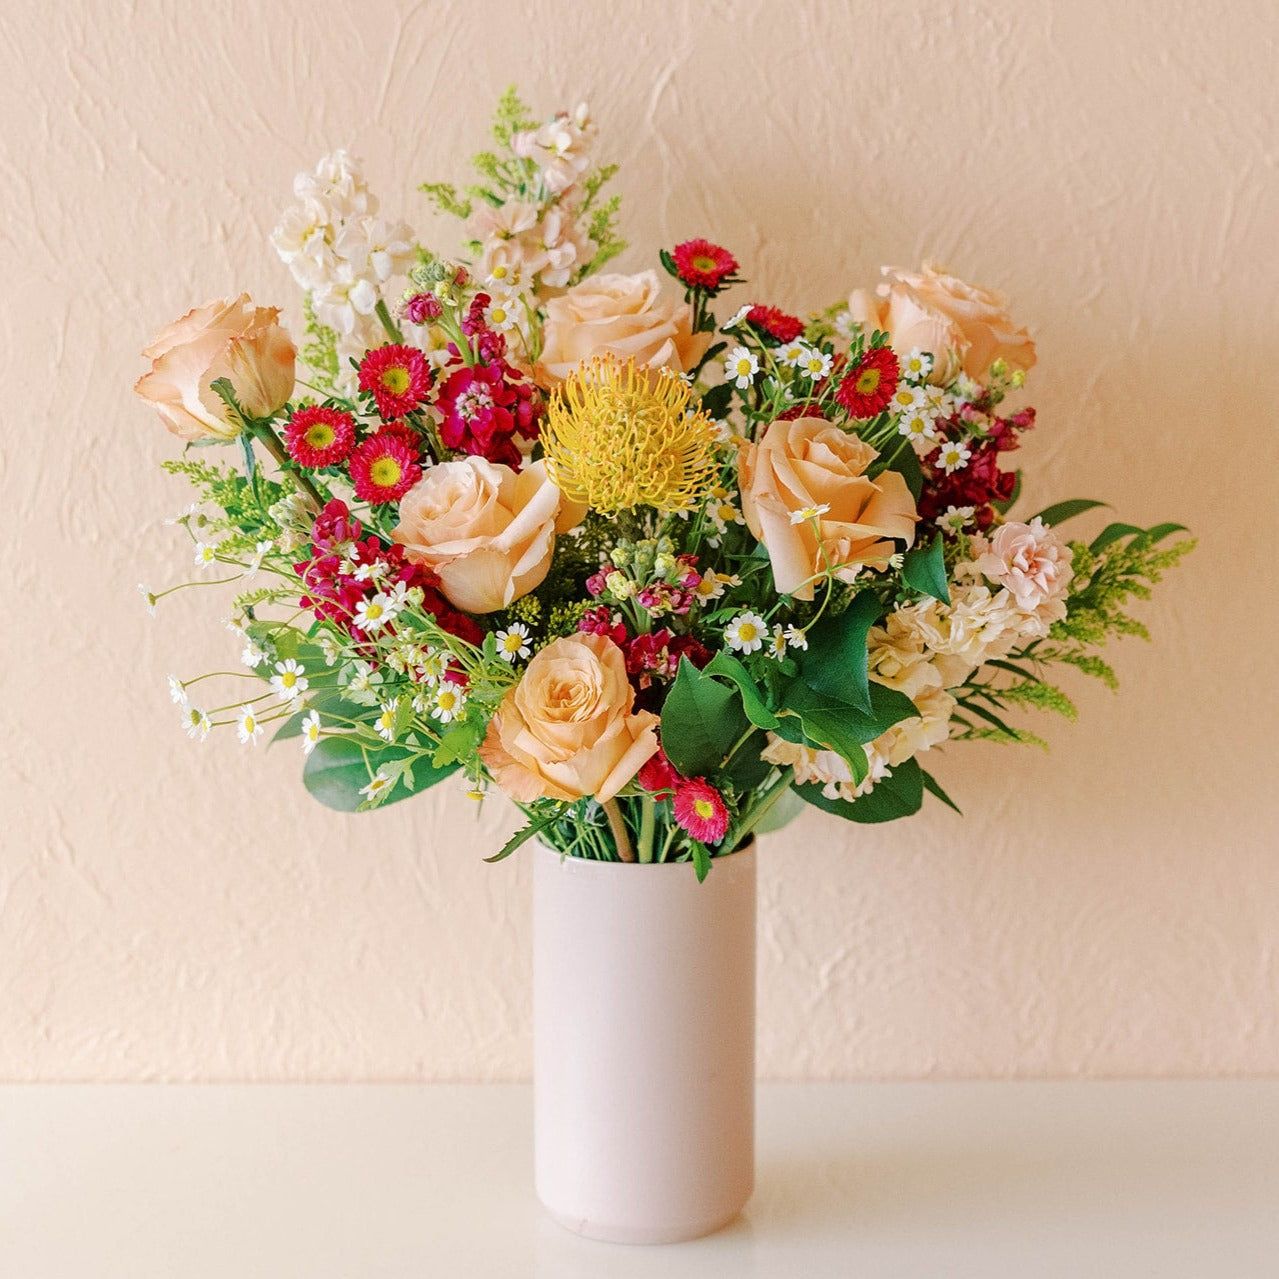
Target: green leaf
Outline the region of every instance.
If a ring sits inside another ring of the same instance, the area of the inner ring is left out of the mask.
[[[1155,544],[1175,532],[1188,532],[1187,527],[1178,523],[1166,522],[1151,527],[1142,533],[1142,541],[1151,545]]]
[[[904,580],[912,588],[949,606],[950,600],[944,560],[944,544],[941,536],[937,536],[924,546],[915,546],[904,556],[902,572]]]
[[[1051,505],[1038,513],[1034,518],[1039,518],[1047,525],[1054,526],[1092,509],[1109,506],[1109,503],[1088,499],[1072,499]]]
[[[436,767],[463,762],[474,754],[483,736],[483,730],[479,725],[467,722],[453,724],[443,735],[433,755],[433,762]]]
[[[308,713],[305,709],[290,716],[273,735],[269,744],[273,745],[277,742],[300,737],[302,730],[302,723]]]
[[[731,399],[733,389],[730,383],[723,383],[707,390],[702,397],[702,408],[705,413],[712,418],[717,419],[724,417],[727,412]]]
[[[948,795],[932,775],[927,771],[921,768],[921,776],[924,788],[962,817],[962,811]]]
[[[867,668],[868,662],[867,634],[880,615],[881,604],[873,592],[865,591],[858,595],[844,612],[835,617],[827,616],[807,630],[808,648],[798,660],[800,665],[800,677],[809,688],[836,702],[851,704],[870,714],[871,706]]]
[[[803,800],[796,795],[793,788],[788,787],[755,828],[756,835],[780,830],[798,816],[805,806]]]
[[[775,731],[786,740],[818,749],[834,750],[849,764],[855,782],[863,780],[867,772],[867,763],[862,746],[880,735],[895,723],[918,716],[918,710],[905,694],[876,683],[870,686],[871,712],[865,712],[846,703],[830,700],[802,685],[794,685],[788,695],[788,708],[796,714],[781,719]]]
[[[774,766],[762,758],[762,752],[768,743],[763,731],[753,731],[736,749],[724,769],[724,776],[730,779],[740,794],[749,791],[761,785],[771,772]]]
[[[1135,525],[1124,523],[1110,523],[1090,544],[1089,549],[1095,552],[1101,551],[1111,544],[1124,538],[1141,534],[1145,531]]]
[[[483,859],[487,863],[495,863],[505,859],[526,842],[563,818],[564,810],[562,805],[551,813],[543,817],[531,820],[529,824],[514,834],[502,847],[498,852],[491,856]]]
[[[778,722],[777,716],[768,708],[757,686],[742,663],[722,649],[704,669],[709,674],[722,676],[732,681],[739,690],[747,717],[758,727],[765,729],[774,729]]]
[[[370,747],[362,748],[357,740],[345,736],[322,737],[306,760],[303,772],[304,785],[310,794],[322,804],[337,811],[354,812],[364,804],[366,797],[360,794],[378,768],[384,766],[392,768],[410,763],[414,788],[425,788],[435,784],[456,770],[456,764],[437,769],[424,757],[412,758],[410,753],[398,748],[377,750]],[[408,797],[409,790],[397,786],[381,804],[393,803]]]
[[[742,737],[749,725],[736,689],[726,687],[698,669],[686,658],[680,662],[676,678],[668,693],[661,716],[661,732],[663,749],[677,770],[686,776],[700,776],[718,770],[731,746]]]
[[[902,475],[915,501],[919,500],[923,485],[923,477],[917,456],[912,448],[908,447],[901,450],[886,469],[895,471]]]
[[[692,848],[692,859],[699,885],[705,880],[711,868],[711,856],[705,844],[695,840],[691,842]]]
[[[889,776],[877,782],[871,792],[852,801],[826,799],[819,784],[811,783],[794,787],[796,792],[806,803],[849,820],[864,824],[881,823],[912,815],[922,807],[923,782],[922,771],[914,759],[909,759],[894,768]]]

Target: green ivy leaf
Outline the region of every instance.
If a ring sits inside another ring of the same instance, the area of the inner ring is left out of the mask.
[[[820,784],[812,783],[796,786],[795,791],[806,803],[850,821],[866,824],[881,823],[912,815],[922,807],[923,783],[922,770],[913,758],[896,766],[889,776],[877,782],[869,793],[852,801],[829,799],[823,795]]]
[[[808,648],[798,660],[801,680],[811,689],[836,703],[851,704],[869,715],[871,708],[868,674],[867,634],[872,625],[879,619],[881,604],[872,591],[862,591],[839,616],[826,616],[807,630]]]
[[[941,536],[936,536],[926,545],[913,547],[904,557],[902,570],[904,581],[914,589],[949,606],[950,600],[944,560],[944,543]]]
[[[698,669],[686,658],[680,662],[676,678],[669,691],[662,711],[661,730],[663,748],[676,769],[686,776],[698,776],[717,771],[729,750],[747,730],[749,724],[736,689],[726,687]]]

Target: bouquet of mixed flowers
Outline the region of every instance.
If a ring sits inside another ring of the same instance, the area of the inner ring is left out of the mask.
[[[243,743],[295,738],[305,754],[304,784],[319,801],[348,812],[388,804],[458,773],[475,797],[496,785],[529,819],[496,858],[533,835],[570,855],[600,859],[709,862],[811,805],[856,822],[881,822],[918,811],[925,791],[952,803],[919,758],[947,741],[1039,741],[1008,716],[1026,706],[1075,715],[1050,670],[1065,665],[1115,684],[1097,649],[1112,635],[1146,633],[1124,609],[1192,547],[1177,525],[1111,524],[1089,542],[1063,540],[1057,526],[1100,503],[1075,499],[1014,519],[1020,474],[1001,465],[1035,422],[1034,409],[1006,407],[1036,359],[1032,340],[1009,320],[1003,298],[934,269],[886,270],[880,285],[803,319],[762,303],[716,312],[721,294],[742,281],[732,252],[699,238],[658,253],[665,275],[601,272],[618,251],[618,197],[600,194],[617,167],[594,162],[595,129],[585,108],[535,121],[512,92],[499,104],[494,150],[477,156],[474,186],[424,185],[435,206],[466,221],[467,258],[446,260],[416,243],[409,227],[384,220],[355,163],[340,151],[294,182],[296,198],[272,238],[305,294],[301,359],[274,310],[241,298],[196,308],[154,340],[137,391],[190,448],[165,468],[193,483],[200,499],[176,521],[191,537],[195,565],[239,586],[230,620],[246,670],[218,674],[261,682],[213,700],[199,678],[169,681],[190,737],[233,726]],[[221,444],[235,450],[229,466],[194,447]]]

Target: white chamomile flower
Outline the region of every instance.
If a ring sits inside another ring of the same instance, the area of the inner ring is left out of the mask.
[[[167,678],[168,688],[172,701],[177,705],[185,707],[189,701],[183,683],[175,676],[170,674]]]
[[[942,445],[937,462],[948,475],[965,467],[971,456],[971,452],[967,445],[961,442],[947,442]]]
[[[957,533],[963,530],[972,519],[975,513],[975,506],[959,506],[949,505],[945,512],[936,517],[935,523],[939,528],[952,533]]]
[[[903,552],[897,552],[890,556],[887,562],[888,569],[895,571],[900,571],[903,566],[905,557]]]
[[[245,646],[241,654],[241,663],[251,668],[256,668],[266,660],[266,653],[252,640],[246,639]]]
[[[340,657],[340,647],[333,636],[326,633],[319,636],[317,643],[323,657],[328,666],[334,666]]]
[[[460,686],[451,682],[442,682],[436,692],[435,703],[431,711],[432,716],[444,723],[448,723],[458,718],[466,707],[466,692]]]
[[[423,680],[429,685],[434,686],[442,679],[447,669],[448,663],[447,657],[440,649],[426,651],[418,665]]]
[[[308,690],[309,682],[305,675],[305,667],[292,658],[274,664],[276,673],[269,680],[270,687],[284,700],[291,701]]]
[[[733,501],[726,490],[716,487],[712,492],[712,499],[707,508],[707,512],[719,533],[724,533],[730,524],[744,524],[744,518],[740,509]]]
[[[507,662],[513,664],[516,660],[530,658],[532,649],[529,644],[530,632],[526,624],[515,622],[506,629],[497,631],[496,638],[498,655]]]
[[[787,648],[786,630],[778,623],[773,629],[768,638],[768,654],[780,662],[785,656]]]
[[[965,401],[972,402],[980,398],[983,389],[978,382],[966,373],[960,373],[952,384],[951,389],[955,396]]]
[[[321,732],[321,720],[317,711],[313,710],[302,720],[300,738],[304,754],[309,756],[313,751],[320,740]]]
[[[955,411],[956,405],[955,399],[942,388],[930,385],[921,388],[924,396],[924,403],[928,412],[942,416],[949,416]]]
[[[143,597],[146,603],[148,614],[153,617],[156,615],[156,611],[157,597],[142,583],[138,583],[137,588],[139,592]]]
[[[389,595],[379,593],[370,598],[362,600],[357,603],[352,625],[366,632],[371,632],[379,629],[392,621],[398,611]]]
[[[243,744],[255,744],[264,731],[263,726],[251,708],[245,708],[236,722],[239,741]]]
[[[359,793],[367,798],[371,802],[376,802],[385,795],[393,783],[383,769],[378,769],[374,776],[365,787],[360,788]]]
[[[265,555],[273,549],[274,543],[269,540],[261,540],[256,543],[254,552],[247,566],[247,575],[254,576],[261,568]]]
[[[748,389],[759,370],[758,358],[745,347],[739,346],[733,349],[725,359],[725,374],[729,381],[739,389]]]
[[[372,581],[379,572],[379,565],[375,563],[367,563],[351,565],[348,575],[354,580],[360,582]]]
[[[900,362],[900,375],[907,382],[923,382],[931,373],[934,366],[934,359],[933,354],[918,347],[914,347]]]
[[[902,382],[895,390],[889,402],[891,410],[901,413],[908,413],[914,410],[925,408],[927,402],[924,390],[920,387]]]
[[[798,367],[803,361],[809,349],[806,343],[801,340],[796,340],[782,346],[776,353],[778,359],[782,364],[792,367]]]
[[[790,516],[790,523],[797,526],[820,518],[820,516],[829,512],[830,508],[828,504],[819,504],[795,510]]]
[[[348,684],[348,691],[355,694],[371,692],[374,681],[374,673],[372,668],[367,662],[357,661],[354,665],[353,673]]]
[[[806,631],[792,625],[785,628],[784,637],[787,645],[792,648],[807,650],[808,642]]]
[[[380,704],[380,713],[374,724],[375,730],[380,737],[389,742],[394,741],[396,734],[396,722],[398,711],[398,699]]]
[[[722,331],[729,331],[737,327],[746,317],[752,308],[750,303],[741,307],[730,319],[720,326]]]
[[[914,408],[899,419],[898,432],[912,441],[927,441],[932,442],[937,439],[935,420],[931,415],[919,408]]]
[[[206,568],[217,564],[217,549],[214,545],[201,541],[196,541],[194,549],[193,561],[197,567]]]
[[[729,647],[737,651],[749,654],[760,650],[769,634],[767,623],[758,614],[747,611],[734,618],[725,631],[725,640]]]
[[[830,354],[813,347],[807,347],[801,361],[797,366],[801,374],[812,381],[820,381],[830,374],[833,362]]]
[[[834,330],[838,336],[846,340],[851,339],[857,330],[857,325],[848,309],[844,309],[835,315],[833,322]]]
[[[198,708],[187,704],[183,709],[183,724],[188,737],[194,740],[204,740],[211,730],[212,724],[206,713]]]
[[[505,333],[511,331],[517,325],[519,301],[516,295],[504,291],[500,292],[495,291],[488,306],[484,312],[485,321],[492,330]]]
[[[181,512],[176,517],[168,518],[163,521],[164,525],[169,526],[177,526],[185,523],[198,512],[198,505],[195,503],[191,503]]]

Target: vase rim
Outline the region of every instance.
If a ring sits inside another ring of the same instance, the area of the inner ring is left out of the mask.
[[[541,852],[550,854],[574,865],[608,868],[633,868],[642,869],[680,867],[690,867],[694,864],[689,860],[680,861],[650,862],[610,860],[581,857],[566,853],[552,847],[535,836],[531,841]],[[757,839],[753,834],[744,844],[730,853],[712,855],[712,865],[717,862],[726,862],[755,851],[758,843]]]

